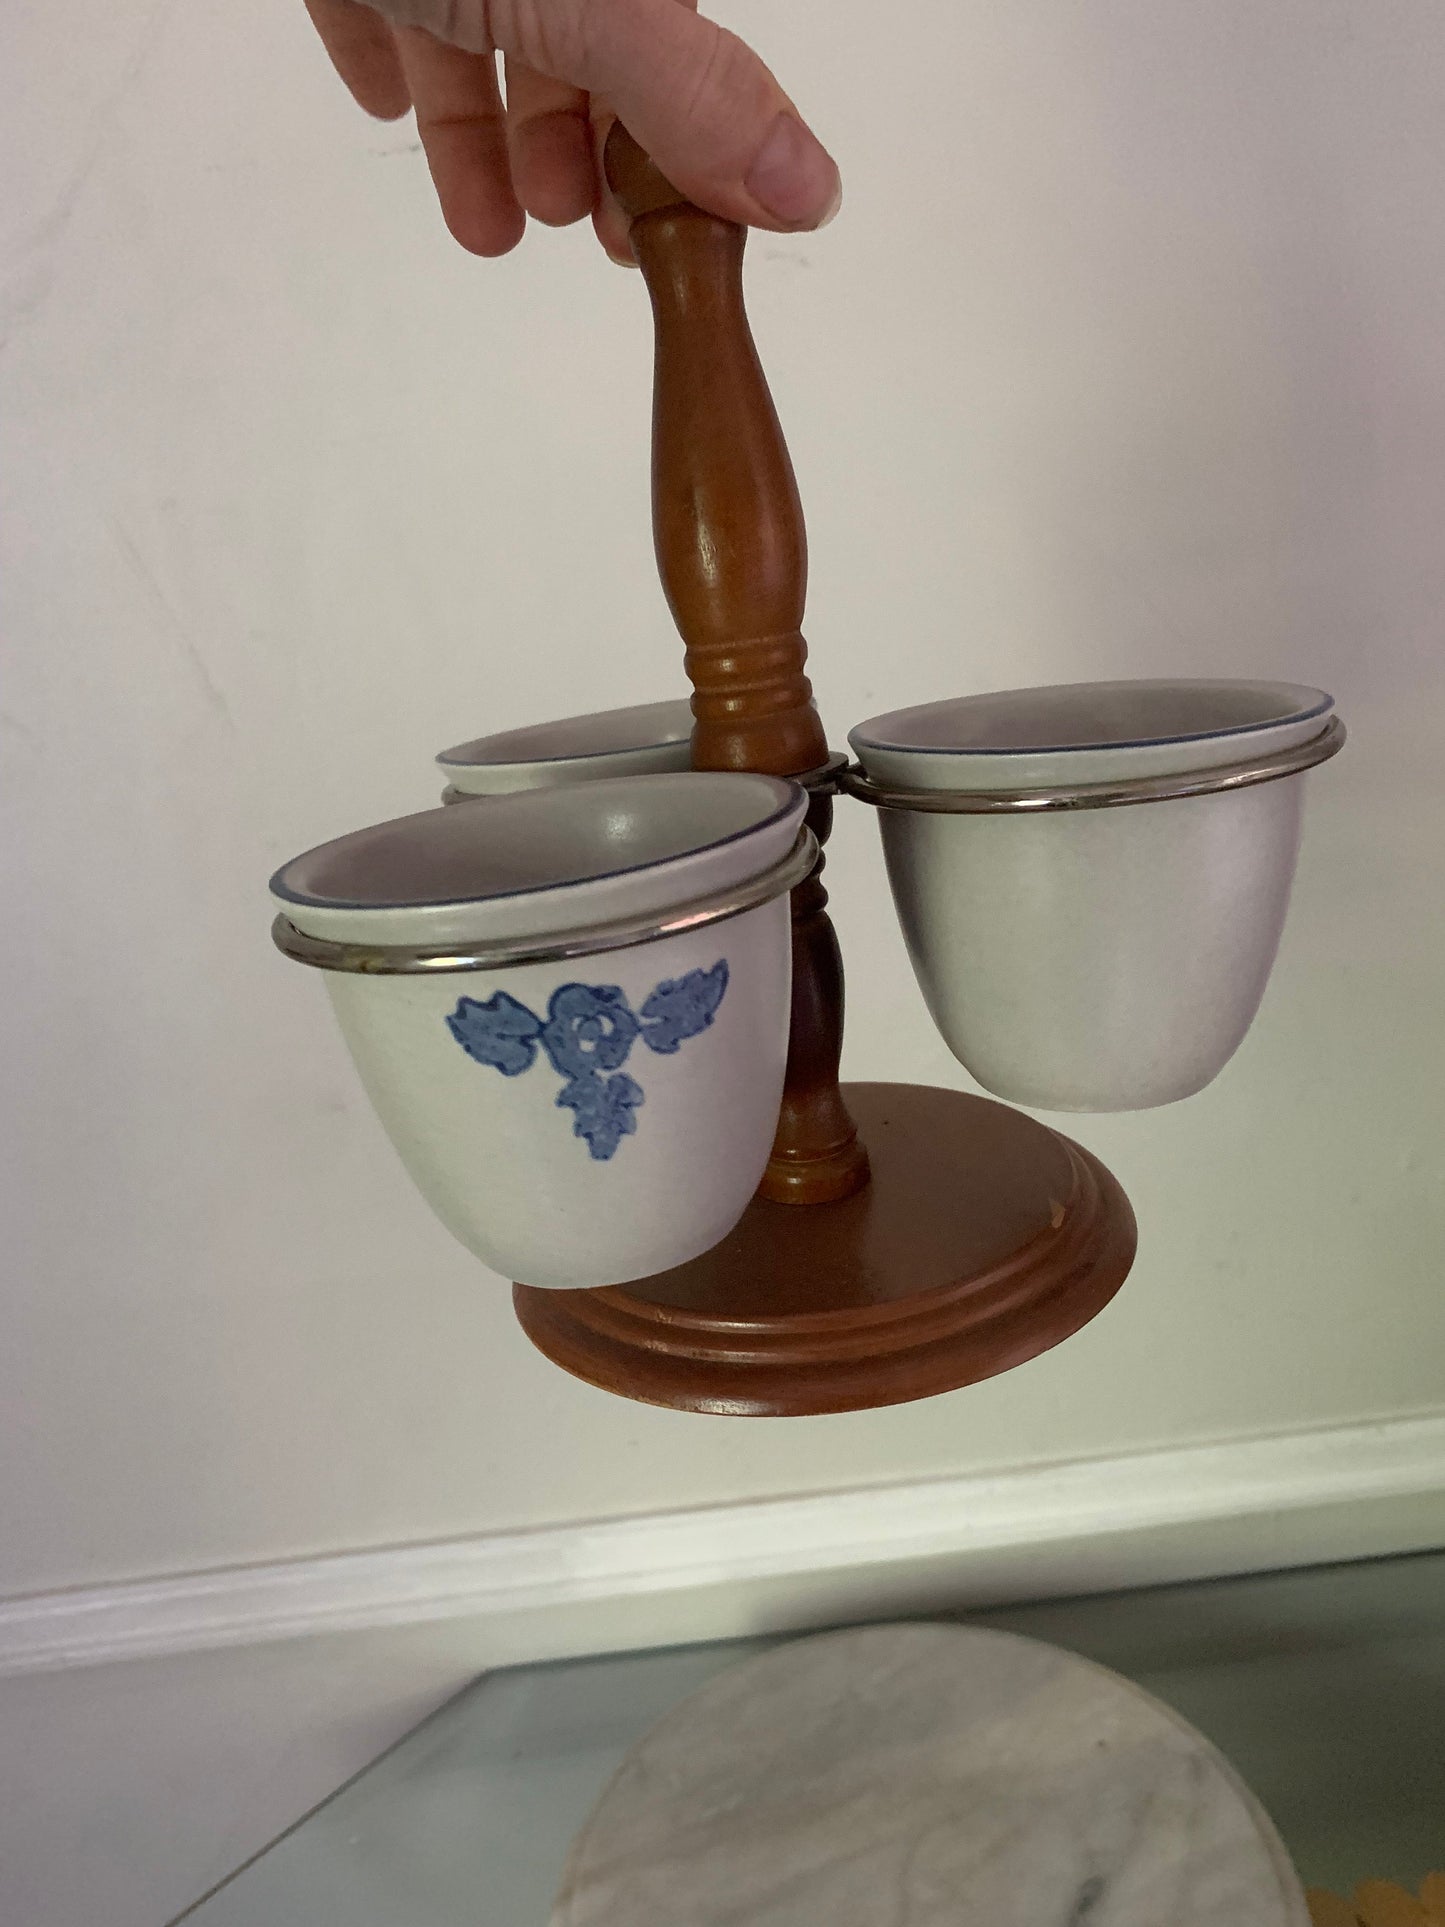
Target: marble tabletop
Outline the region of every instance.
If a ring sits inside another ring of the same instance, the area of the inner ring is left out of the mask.
[[[723,1673],[639,1738],[574,1842],[552,1921],[560,1927],[1036,1927],[1308,1927],[1303,1894],[1271,1823],[1225,1759],[1181,1718],[1120,1676],[1063,1650],[1013,1634],[946,1623],[869,1626],[790,1643]]]

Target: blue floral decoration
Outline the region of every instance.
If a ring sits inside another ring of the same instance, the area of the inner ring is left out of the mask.
[[[571,984],[559,988],[550,998],[547,1021],[541,1032],[541,1040],[555,1071],[566,1078],[580,1079],[596,1073],[617,1071],[627,1058],[640,1026],[620,987]]]
[[[542,1025],[530,1009],[500,990],[484,1004],[464,997],[446,1023],[463,1050],[475,1060],[513,1078],[529,1069],[535,1060]]]
[[[587,1140],[592,1158],[605,1161],[613,1156],[623,1136],[634,1134],[637,1128],[635,1112],[645,1099],[641,1086],[625,1071],[606,1077],[590,1074],[567,1083],[556,1097],[556,1106],[574,1111],[573,1135]]]
[[[611,1160],[623,1138],[637,1131],[636,1111],[645,1101],[641,1085],[622,1069],[638,1037],[657,1055],[674,1055],[683,1041],[710,1028],[726,991],[730,973],[725,959],[710,968],[659,983],[635,1013],[620,986],[567,984],[552,992],[545,1020],[502,990],[483,1002],[463,996],[445,1022],[459,1045],[473,1060],[512,1078],[532,1068],[540,1046],[563,1083],[556,1105],[573,1112],[573,1134],[585,1140],[594,1160]]]

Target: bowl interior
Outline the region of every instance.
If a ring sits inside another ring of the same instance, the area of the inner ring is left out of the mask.
[[[991,692],[899,710],[867,721],[849,734],[856,750],[878,748],[897,753],[956,753],[1005,756],[1184,744],[1265,730],[1326,715],[1333,703],[1321,690],[1292,684],[1208,679],[1101,682]]]
[[[290,904],[320,908],[381,911],[492,900],[635,873],[727,845],[798,812],[797,787],[778,778],[749,774],[688,772],[604,780],[558,789],[522,791],[476,803],[434,809],[354,832],[295,857],[272,877],[272,894]]]
[[[670,746],[685,746],[690,742],[693,720],[689,698],[683,697],[554,720],[476,739],[444,751],[435,759],[444,769],[523,765],[563,761],[577,761]]]

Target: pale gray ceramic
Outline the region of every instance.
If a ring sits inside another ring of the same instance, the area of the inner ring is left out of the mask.
[[[1305,778],[1298,772],[1268,782],[1105,808],[969,813],[880,808],[878,814],[892,891],[914,969],[931,1013],[954,1054],[986,1089],[1015,1102],[1064,1112],[1141,1109],[1185,1098],[1210,1083],[1238,1048],[1260,1004],[1284,925],[1300,837]],[[989,693],[892,713],[858,726],[849,739],[869,779],[893,795],[1043,791],[1178,777],[1222,783],[1233,765],[1294,757],[1327,727],[1332,700],[1321,691],[1292,684],[1204,681],[1087,684]]]
[[[533,790],[375,825],[295,858],[272,879],[274,904],[311,947],[283,939],[283,949],[320,969],[361,1081],[414,1182],[447,1228],[502,1278],[562,1290],[623,1283],[692,1259],[721,1240],[739,1219],[763,1172],[776,1128],[786,1059],[791,977],[789,882],[777,866],[797,858],[807,799],[798,785],[760,774],[687,772]],[[704,906],[722,895],[749,903],[741,913],[710,921]],[[459,950],[442,968],[411,968],[416,954]],[[653,938],[633,942],[636,920],[652,920]]]
[[[575,1840],[551,1927],[1005,1927],[1309,1927],[1303,1893],[1272,1825],[1229,1765],[1195,1730],[1136,1686],[1076,1655],[1014,1635],[951,1625],[873,1626],[790,1643],[719,1676],[639,1740]]]
[[[678,698],[558,719],[486,736],[441,752],[436,759],[455,796],[496,794],[603,778],[681,771],[690,768],[691,706],[688,698]]]

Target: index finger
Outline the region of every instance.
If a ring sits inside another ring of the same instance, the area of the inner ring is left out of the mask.
[[[353,0],[305,0],[306,8],[335,69],[359,105],[376,118],[390,120],[403,116],[412,104],[391,27],[370,8]]]

